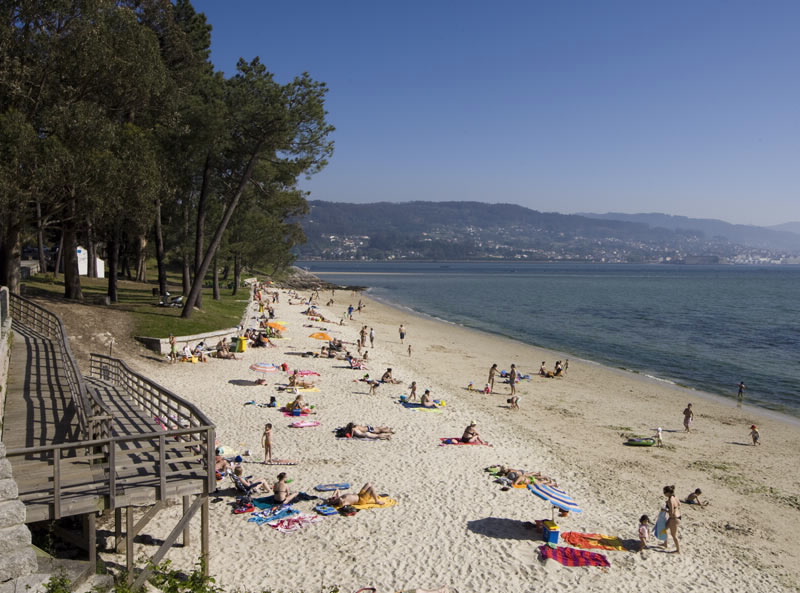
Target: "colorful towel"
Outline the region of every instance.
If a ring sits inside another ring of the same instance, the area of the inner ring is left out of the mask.
[[[283,533],[292,533],[297,531],[308,525],[321,521],[323,518],[317,515],[302,514],[274,521],[270,521],[267,525]]]
[[[298,421],[293,423],[289,425],[289,427],[296,428],[318,427],[322,423],[318,421],[312,421],[306,420],[304,421]]]
[[[289,506],[275,512],[275,508],[271,511],[262,511],[251,514],[247,522],[253,522],[260,526],[273,522],[280,521],[300,514],[301,512]]]
[[[310,370],[299,370],[294,373],[300,376],[312,376],[310,375],[320,376],[320,373]]]
[[[610,562],[604,555],[594,552],[566,547],[560,547],[552,548],[547,545],[543,545],[538,548],[541,559],[553,559],[566,566],[591,566],[610,567]]]
[[[444,411],[438,407],[425,407],[417,403],[401,402],[401,404],[404,408],[412,410],[419,411],[438,413],[442,413]]]
[[[321,515],[326,516],[337,515],[338,513],[337,509],[329,505],[321,504],[314,507],[314,510]]]
[[[461,441],[460,437],[444,437],[440,439],[440,446],[449,445],[480,445],[493,446],[488,443],[470,442],[465,442]]]
[[[618,537],[595,533],[569,532],[564,532],[560,535],[564,541],[575,547],[586,549],[598,549],[623,551],[627,549],[622,540]]]
[[[375,508],[388,508],[396,505],[398,501],[389,497],[385,496],[380,496],[379,500],[385,504],[370,503],[362,504],[356,504],[350,505],[359,510]]]

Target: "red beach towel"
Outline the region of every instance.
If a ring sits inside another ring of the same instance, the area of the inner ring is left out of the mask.
[[[610,562],[604,555],[594,552],[567,547],[562,547],[552,548],[547,545],[542,545],[538,549],[541,558],[546,559],[553,559],[566,566],[591,566],[610,567]]]

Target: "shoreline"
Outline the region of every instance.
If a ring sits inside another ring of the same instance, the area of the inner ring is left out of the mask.
[[[800,585],[800,552],[792,544],[800,527],[800,473],[797,462],[800,439],[796,426],[762,415],[762,411],[708,400],[691,393],[696,409],[694,432],[683,433],[681,412],[687,401],[686,389],[629,372],[572,357],[566,377],[553,379],[536,377],[520,383],[521,409],[514,413],[507,408],[508,386],[500,383],[492,396],[466,390],[468,381],[480,388],[493,361],[503,369],[513,362],[525,372],[538,370],[539,361],[565,358],[563,354],[393,307],[367,296],[336,291],[334,307],[319,306],[329,323],[310,322],[282,291],[275,318],[288,323],[288,338],[273,349],[248,350],[241,360],[171,365],[141,357],[131,363],[149,377],[200,405],[215,423],[221,445],[253,450],[255,460],[262,459],[258,444],[264,422],[274,423],[276,457],[298,459],[299,465],[281,468],[246,462],[245,471],[272,481],[279,470],[286,468],[296,489],[312,492],[314,484],[349,481],[356,490],[367,481],[399,501],[394,508],[362,511],[354,517],[329,517],[294,534],[282,534],[231,513],[228,490],[212,506],[212,573],[224,588],[323,591],[323,587],[336,584],[348,591],[371,585],[384,593],[406,588],[451,586],[464,593],[553,589],[630,593],[643,590],[793,591]],[[502,491],[482,469],[497,463],[545,472],[580,504],[584,512],[558,520],[562,530],[604,533],[635,541],[637,518],[645,512],[654,518],[663,502],[662,486],[674,483],[681,498],[699,486],[712,504],[704,510],[684,507],[682,554],[607,552],[611,569],[569,568],[536,559],[542,536],[528,527],[532,520],[551,518],[550,506],[524,490]],[[267,401],[285,373],[268,375],[270,386],[254,386],[249,365],[260,360],[316,371],[320,391],[306,394],[322,427],[292,430],[279,411],[242,405],[249,400]],[[344,368],[341,361],[298,357],[298,353],[319,349],[320,343],[308,337],[319,325],[343,340],[353,342],[363,324],[376,329],[376,346],[370,350],[369,374],[378,376],[389,366],[403,383],[381,386],[372,397],[359,378],[365,373]],[[392,426],[397,432],[388,442],[337,441],[330,431],[351,421]],[[441,413],[428,414],[403,408],[396,402],[412,380],[448,403]],[[457,436],[473,418],[492,447],[440,447],[439,438]],[[624,435],[648,433],[663,425],[665,447],[623,447]],[[176,566],[191,568],[198,556],[198,545],[169,553]],[[341,311],[360,298],[367,304],[363,313],[339,327]],[[760,424],[763,446],[747,446],[749,423]],[[401,322],[408,328],[406,344],[399,344],[397,329]],[[312,502],[297,505],[309,513]],[[156,539],[166,536],[154,525]]]
[[[585,364],[594,364],[607,370],[625,373],[645,381],[650,381],[685,391],[688,396],[695,395],[700,398],[712,400],[721,405],[729,404],[750,409],[752,413],[762,412],[765,417],[783,421],[800,429],[800,409],[797,415],[781,410],[772,409],[762,405],[748,403],[746,396],[741,403],[736,398],[679,383],[678,380],[656,376],[640,370],[618,366],[613,366],[603,362],[581,357],[581,356],[541,345],[525,342],[515,337],[478,328],[447,320],[390,300],[374,296],[371,292],[371,287],[367,287],[360,293],[369,297],[372,301],[406,314],[439,323],[505,339],[527,346],[539,349],[550,354],[564,357],[569,356],[571,361],[579,361]],[[381,275],[366,271],[366,275]]]

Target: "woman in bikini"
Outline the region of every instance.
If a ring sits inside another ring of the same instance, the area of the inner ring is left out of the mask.
[[[666,510],[668,514],[667,527],[671,535],[676,547],[675,553],[680,553],[680,547],[677,535],[678,530],[681,520],[681,504],[679,500],[675,495],[675,486],[664,486],[663,493],[667,497],[666,504]],[[668,547],[668,538],[662,546]]]
[[[358,505],[373,504],[383,505],[386,503],[381,500],[374,487],[371,483],[366,483],[358,493],[340,493],[337,489],[333,496],[325,501],[331,506],[338,508],[342,506],[360,504]]]

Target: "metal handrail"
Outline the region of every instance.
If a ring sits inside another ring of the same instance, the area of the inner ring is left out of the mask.
[[[93,402],[89,394],[70,346],[66,330],[60,318],[55,314],[31,301],[15,294],[9,293],[12,324],[17,324],[34,331],[58,345],[72,400],[75,406],[81,432],[84,438],[110,437],[110,420],[102,417],[107,415],[110,419],[110,411],[100,402]]]

